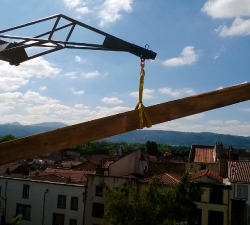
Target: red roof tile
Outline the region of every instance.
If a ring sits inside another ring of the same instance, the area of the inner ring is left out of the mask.
[[[205,175],[221,183],[223,183],[223,177],[220,176],[219,173],[216,172],[208,169],[204,170],[203,170],[196,172],[198,173],[191,174],[191,176],[194,180],[195,179],[199,177],[205,176]]]
[[[164,184],[177,184],[181,181],[174,178],[174,177],[167,173],[163,173],[165,174],[154,175],[153,177],[147,178],[142,181],[147,182],[148,182],[152,181],[155,177],[160,179],[159,180],[159,181]]]
[[[70,167],[74,166],[72,167],[77,166],[83,163],[83,162],[68,161],[62,161],[61,165],[65,168],[72,168]]]
[[[200,162],[209,163],[213,163],[215,162],[213,156],[213,149],[211,148],[195,148],[195,153],[194,162]]]
[[[87,174],[92,174],[95,172],[91,171],[79,171],[71,170],[59,169],[47,168],[47,169],[38,173],[35,171],[30,172],[30,176],[33,177],[46,176],[50,175],[54,175],[61,178],[69,178],[74,182],[80,182],[86,179]],[[46,180],[46,178],[43,179]]]
[[[250,161],[229,161],[228,164],[228,177],[231,182],[245,182],[250,183]]]
[[[0,166],[0,174],[2,174],[6,173],[6,170],[9,169],[10,173],[16,169],[20,166],[22,165],[18,163],[9,163],[11,164],[7,164]]]

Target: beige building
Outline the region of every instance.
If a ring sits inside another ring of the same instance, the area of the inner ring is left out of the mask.
[[[199,210],[199,218],[198,225],[226,225],[230,224],[230,200],[233,195],[230,184],[227,180],[220,176],[217,172],[206,169],[198,172],[191,175],[196,181],[200,185],[203,187],[204,191],[199,202],[196,202],[197,206]]]
[[[137,180],[139,179],[133,178],[117,177],[113,176],[97,175],[91,174],[93,175],[88,175],[88,183],[87,196],[85,208],[85,225],[100,225],[103,217],[104,212],[107,199],[106,190],[121,187],[124,185],[131,186],[137,186]]]

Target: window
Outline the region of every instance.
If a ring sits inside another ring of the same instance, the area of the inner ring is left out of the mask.
[[[223,225],[224,223],[224,213],[220,211],[214,211],[208,210],[208,225]]]
[[[17,204],[16,215],[20,214],[24,217],[21,218],[24,220],[30,220],[31,207],[32,206],[28,205]]]
[[[78,197],[71,197],[71,210],[78,210]]]
[[[103,186],[99,185],[97,186],[96,187],[96,194],[94,195],[102,197],[103,195]]]
[[[64,195],[58,195],[58,197],[57,208],[66,209],[66,196]]]
[[[53,225],[64,225],[64,220],[65,218],[64,214],[58,214],[54,213],[53,216]]]
[[[27,185],[24,184],[23,186],[23,190],[22,197],[25,198],[29,198],[29,187],[31,186]]]
[[[223,188],[220,186],[213,186],[215,187],[211,187],[210,190],[210,203],[215,204],[223,204]]]
[[[246,185],[238,185],[237,188],[237,197],[241,199],[248,199],[248,186]]]
[[[102,218],[104,213],[104,204],[97,203],[93,203],[92,214],[92,216],[98,218]]]
[[[70,219],[70,221],[69,225],[77,225],[77,220],[75,219]]]

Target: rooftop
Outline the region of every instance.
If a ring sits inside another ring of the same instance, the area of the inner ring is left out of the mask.
[[[207,176],[212,179],[221,183],[223,183],[223,177],[220,176],[219,173],[208,169],[199,171],[196,173],[191,174],[191,177],[194,179],[204,176]]]
[[[178,184],[180,181],[180,179],[178,179],[174,178],[171,174],[167,173],[162,173],[164,174],[154,175],[155,176],[148,178],[142,180],[145,182],[149,182],[153,180],[154,178],[158,178],[161,183],[166,184]]]
[[[228,177],[230,182],[243,182],[250,183],[250,161],[229,161],[228,164]]]
[[[194,162],[213,163],[215,163],[213,156],[213,148],[195,148],[195,151]]]

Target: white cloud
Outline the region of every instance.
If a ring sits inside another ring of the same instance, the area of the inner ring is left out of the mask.
[[[75,71],[71,71],[73,72],[69,72],[65,73],[65,76],[67,76],[71,79],[76,79],[77,78],[76,74],[77,76],[77,72]]]
[[[84,3],[82,0],[63,0],[64,3],[67,8],[72,9],[85,4]]]
[[[84,0],[63,0],[64,5],[70,10],[76,11],[75,12],[79,18],[83,15],[90,14],[91,12],[94,16],[94,17],[99,19],[100,21],[100,26],[105,26],[113,23],[121,19],[123,13],[128,13],[132,11],[132,6],[133,0],[102,0],[98,1]]]
[[[76,11],[77,12],[81,14],[82,15],[89,14],[91,11],[88,7],[84,6],[77,8]]]
[[[161,93],[169,95],[172,97],[179,97],[181,93],[179,91],[175,91],[170,88],[160,88],[158,91]]]
[[[250,112],[250,108],[240,108],[240,111],[249,112]]]
[[[220,46],[220,47],[215,54],[214,57],[215,60],[219,58],[226,50],[225,46],[224,45]]]
[[[231,26],[227,27],[226,25],[220,26],[214,31],[218,32],[221,37],[232,36],[243,36],[250,35],[250,19],[241,19],[243,18],[250,17],[250,0],[210,0],[205,3],[205,4],[201,10],[203,12],[215,19],[231,19],[235,18]]]
[[[25,102],[25,105],[36,104],[44,104],[45,102],[48,104],[55,104],[59,102],[60,101],[47,97],[43,96],[36,92],[30,91],[30,90],[23,94],[19,92],[9,92],[1,93],[0,96],[0,102],[4,102],[9,104],[7,105],[12,105],[14,106],[19,105],[23,105]]]
[[[39,88],[42,92],[43,91],[47,90],[47,87],[45,86],[43,86]]]
[[[73,94],[77,95],[81,95],[84,94],[84,90],[77,91],[75,88],[71,87],[70,90],[71,90]]]
[[[32,124],[42,122],[52,122],[56,121],[61,122],[68,124],[74,124],[99,118],[127,111],[133,108],[119,106],[111,108],[99,106],[92,110],[91,110],[89,106],[85,106],[82,104],[77,104],[73,107],[61,104],[60,102],[54,99],[49,98],[42,96],[37,93],[32,92],[24,94],[18,92],[14,93],[9,92],[0,94],[0,123],[7,123],[17,121],[23,124]]]
[[[228,28],[227,26],[221,26],[217,29],[216,30],[219,34],[221,37],[232,36],[245,36],[250,35],[250,19],[247,19],[245,20],[238,17],[233,21],[232,26]]]
[[[177,120],[168,122],[153,126],[151,129],[154,130],[168,130],[186,132],[197,132],[195,133],[204,132],[210,132],[222,134],[227,134],[245,136],[249,136],[249,129],[250,123],[248,122],[242,122],[238,121],[233,123],[229,121],[217,120],[209,121],[205,124],[195,124],[191,123],[192,121],[188,124],[182,122],[180,122],[185,120],[183,119],[185,118]],[[186,122],[188,122],[187,119]]]
[[[182,118],[185,120],[196,120],[200,119],[204,117],[204,114],[202,113],[198,113],[200,114],[197,114],[189,116]]]
[[[90,107],[89,106],[85,106],[82,104],[75,104],[74,108],[75,107],[77,109],[89,109]]]
[[[153,97],[153,93],[155,92],[154,89],[144,89],[143,92],[143,99],[152,99]],[[139,92],[138,91],[136,92],[129,93],[131,94],[129,95],[137,98],[139,98]]]
[[[100,26],[105,26],[109,24],[113,23],[122,18],[121,12],[130,12],[132,11],[132,7],[131,6],[133,2],[132,0],[105,0],[101,7],[100,11],[98,12],[98,16],[100,19]]]
[[[29,82],[29,78],[33,77],[40,78],[55,77],[60,71],[61,70],[57,68],[52,64],[40,57],[33,59],[23,63],[19,66],[10,66],[8,63],[0,61],[0,72],[1,76],[0,81],[0,89],[7,91],[11,90],[15,90],[28,83]]]
[[[83,73],[82,76],[87,79],[89,78],[93,78],[101,75],[97,70],[96,71],[88,72]]]
[[[172,90],[171,88],[165,87],[166,88],[161,88],[157,90],[160,92],[160,93],[168,95],[175,98],[186,96],[191,96],[196,94],[195,91],[189,88],[187,88]]]
[[[233,18],[237,17],[250,16],[250,1],[248,0],[208,0],[205,4],[201,10],[203,12],[212,17],[217,19],[220,18]]]
[[[118,99],[119,98],[113,97],[109,98],[107,97],[103,97],[105,98],[101,99],[101,101],[107,104],[119,104],[123,103],[123,101]]]
[[[222,120],[210,120],[206,123],[214,125],[219,125],[224,123],[224,121]]]
[[[0,77],[0,89],[4,90],[5,91],[15,90],[19,88],[24,85],[26,85],[29,81],[27,79],[15,77],[12,78],[12,77]],[[3,75],[5,76],[7,74]]]
[[[75,61],[78,63],[83,63],[87,61],[86,59],[83,59],[79,56],[75,56]]]
[[[221,86],[216,89],[216,90],[220,90],[223,89],[223,86]]]
[[[195,52],[193,46],[186,46],[182,51],[180,56],[174,58],[168,59],[162,62],[163,65],[166,66],[174,66],[174,67],[187,65],[191,65],[195,63],[198,59],[198,53]]]

